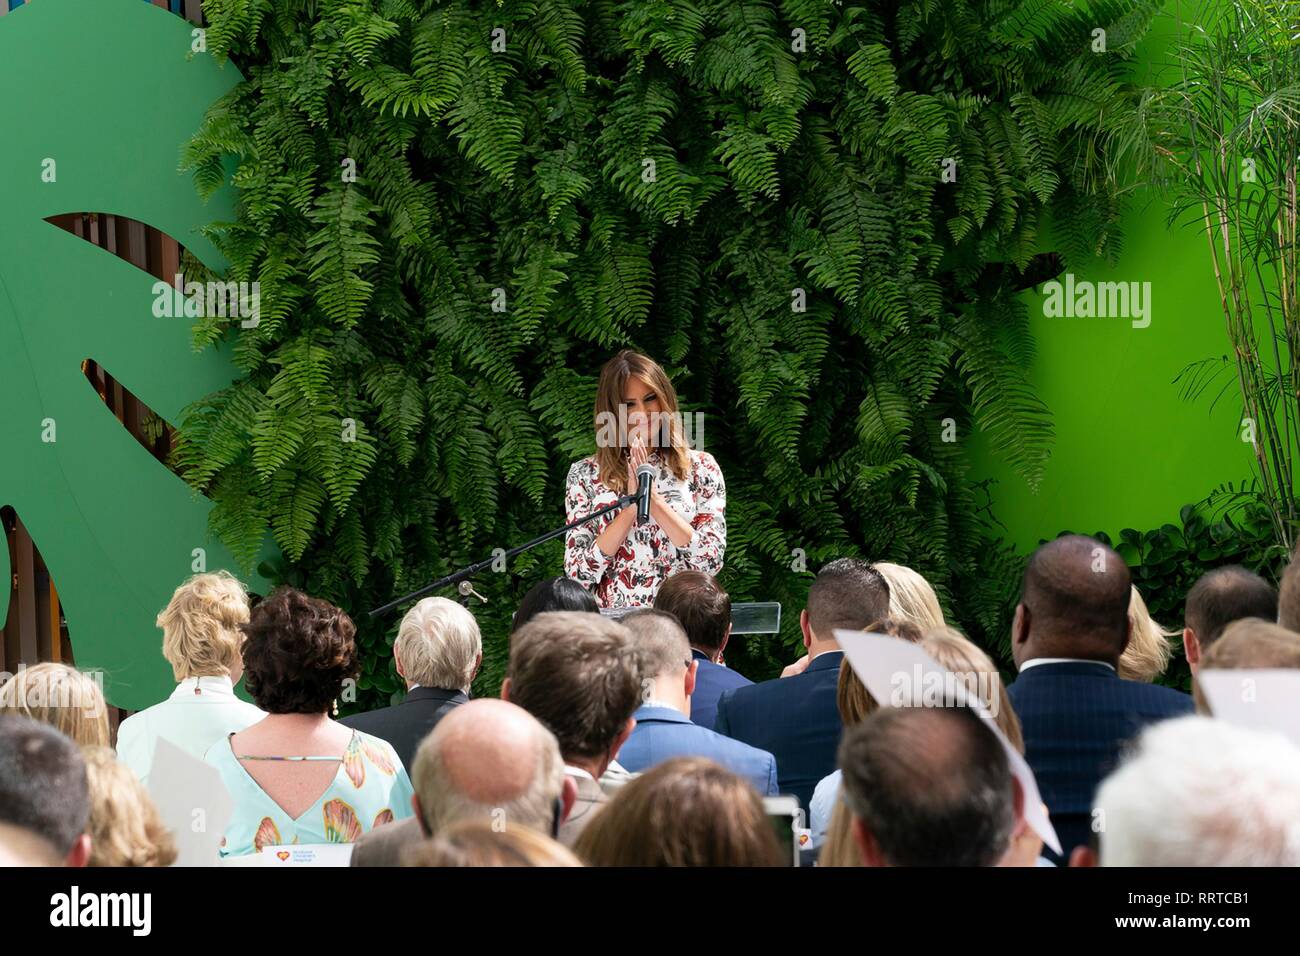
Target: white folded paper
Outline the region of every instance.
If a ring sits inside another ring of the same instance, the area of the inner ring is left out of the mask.
[[[1300,670],[1290,669],[1201,669],[1196,679],[1214,717],[1247,728],[1280,732],[1300,746]]]
[[[891,636],[857,631],[835,630],[835,636],[850,665],[880,707],[925,705],[928,688],[941,688],[951,706],[968,706],[983,717],[1006,751],[1013,775],[1020,784],[1024,797],[1024,815],[1026,822],[1056,854],[1062,854],[1059,839],[1047,815],[1032,771],[1022,756],[1010,743],[984,705],[976,696],[968,693],[963,681],[955,679],[916,644]]]
[[[218,864],[218,847],[235,808],[217,769],[194,757],[165,739],[158,738],[147,786],[163,822],[172,833],[178,849],[177,866],[214,866]]]

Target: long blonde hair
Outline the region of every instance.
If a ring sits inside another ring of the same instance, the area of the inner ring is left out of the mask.
[[[1180,631],[1166,629],[1153,620],[1139,591],[1132,586],[1128,615],[1131,627],[1129,642],[1119,660],[1118,673],[1121,678],[1149,683],[1166,670],[1173,651],[1170,639],[1180,634]]]
[[[890,594],[889,617],[909,622],[926,632],[946,626],[945,619],[935,591],[926,579],[916,571],[908,567],[887,562],[877,562],[872,565],[886,579]]]
[[[920,640],[920,647],[946,670],[965,679],[965,689],[975,694],[994,717],[994,721],[1015,749],[1023,755],[1024,745],[1022,728],[996,666],[984,651],[954,628],[944,627],[932,631]],[[985,675],[985,680],[979,680],[978,675]]]
[[[117,760],[116,754],[108,747],[85,747],[83,751],[87,770],[91,808],[87,830],[91,836],[90,867],[163,867],[171,865],[177,857],[177,848],[171,832],[166,828],[150,795],[131,770]]]
[[[679,480],[686,480],[690,470],[690,462],[675,390],[661,366],[649,357],[625,348],[604,364],[599,377],[593,419],[597,436],[607,432],[611,424],[621,422],[619,413],[626,383],[630,378],[640,378],[647,382],[654,391],[662,408],[658,449],[672,472]],[[626,493],[626,459],[625,436],[619,433],[616,441],[598,441],[596,459],[600,481],[618,494]]]
[[[99,684],[87,674],[63,663],[42,663],[29,667],[21,667],[13,678],[0,687],[0,713],[15,713],[52,726],[81,746],[109,746],[110,734],[106,702]]]

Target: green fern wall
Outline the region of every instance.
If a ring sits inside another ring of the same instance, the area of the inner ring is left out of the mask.
[[[1023,292],[1061,265],[1118,253],[1119,207],[1109,145],[1133,135],[1132,53],[1160,4],[1138,0],[886,3],[507,0],[491,5],[398,0],[207,0],[209,53],[235,62],[249,79],[214,105],[183,156],[204,195],[232,180],[242,196],[237,220],[210,233],[238,278],[262,283],[262,324],[233,340],[244,381],[190,408],[177,465],[216,502],[212,526],[248,561],[269,533],[288,558],[274,573],[359,611],[559,523],[567,464],[593,450],[591,407],[596,371],[614,349],[633,345],[663,360],[728,477],[730,536],[724,582],[737,599],[777,599],[796,609],[822,561],[853,552],[910,563],[932,578],[968,632],[996,645],[1004,596],[987,586],[1013,558],[993,540],[968,479],[972,435],[1030,487],[1042,478],[1053,443],[1052,413],[1030,377],[1035,346]],[[477,582],[493,602],[479,611],[490,646],[479,691],[496,692],[510,611],[529,584],[561,567],[557,543]],[[388,653],[395,621],[364,622],[366,701],[397,690]],[[737,647],[732,662],[760,676],[774,671],[779,641]],[[229,340],[231,331],[216,324],[197,329],[199,344]],[[1059,249],[1045,233],[1048,220],[1073,224]],[[1104,54],[1091,49],[1098,27],[1108,35]],[[786,643],[796,643],[795,615],[787,615]]]

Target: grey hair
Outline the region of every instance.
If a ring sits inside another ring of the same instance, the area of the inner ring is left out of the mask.
[[[476,620],[470,612],[458,603],[442,597],[430,597],[420,601],[403,617],[394,646],[394,652],[400,659],[405,678],[422,686],[468,691],[482,650],[481,634]]]
[[[1300,866],[1300,748],[1279,733],[1245,728],[1207,717],[1190,716],[1154,724],[1140,737],[1135,752],[1099,787],[1094,808],[1094,828],[1099,831],[1103,866],[1186,867],[1225,866]]]
[[[424,740],[418,750],[411,771],[411,779],[429,832],[436,834],[449,825],[465,821],[488,821],[495,827],[508,822],[549,833],[555,812],[555,806],[563,791],[565,768],[556,737],[538,721],[531,719],[535,765],[529,786],[512,800],[484,803],[467,797],[456,788],[444,762],[441,744],[447,733],[440,733],[444,726],[441,722]]]

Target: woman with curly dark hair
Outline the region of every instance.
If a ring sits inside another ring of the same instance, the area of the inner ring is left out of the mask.
[[[397,754],[388,742],[335,722],[330,716],[346,683],[356,678],[359,661],[353,621],[341,609],[286,586],[252,609],[249,622],[242,626],[245,685],[266,718],[215,743],[204,759],[218,769],[236,807],[221,844],[222,857],[260,852],[263,847],[290,844],[350,843],[376,826],[412,815],[413,788]]]

